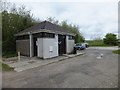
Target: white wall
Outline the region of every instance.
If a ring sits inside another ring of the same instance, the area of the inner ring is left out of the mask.
[[[68,36],[66,36],[66,50],[67,48],[66,52],[69,53],[71,53],[73,50],[75,42],[74,40],[68,40]]]
[[[58,35],[55,35],[55,38],[39,38],[37,39],[38,47],[38,57],[43,58],[44,59],[58,56]]]

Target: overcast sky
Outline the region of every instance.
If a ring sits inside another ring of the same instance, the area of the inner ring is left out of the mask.
[[[8,0],[17,4],[15,5],[19,5],[23,4],[27,7],[28,11],[30,9],[34,16],[35,17],[39,18],[41,20],[46,20],[48,16],[49,17],[55,17],[55,19],[60,21],[67,20],[68,23],[70,24],[74,24],[79,26],[79,29],[81,33],[82,33],[86,40],[87,39],[92,39],[100,37],[102,38],[104,37],[106,33],[113,33],[117,34],[118,32],[118,2],[117,2],[110,0],[110,2],[107,1],[107,0],[103,2],[96,2],[93,0],[93,2],[87,2],[89,1],[83,2],[83,0],[79,2],[73,0],[69,2],[68,1],[64,2],[54,2],[56,1],[49,2],[48,0],[44,2],[42,1],[43,2],[38,1],[38,0],[34,2],[32,1],[22,1],[17,2],[14,0]]]

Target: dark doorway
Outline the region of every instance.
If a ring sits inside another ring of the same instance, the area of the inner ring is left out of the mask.
[[[33,38],[34,48],[34,56],[37,56],[37,45],[36,44],[37,38],[41,38],[42,37],[42,33],[35,33],[37,34],[33,34]]]
[[[34,46],[34,56],[37,56],[37,45],[36,44],[37,38],[33,38]]]
[[[64,35],[58,35],[58,49],[59,55],[65,54],[66,52],[66,36]]]

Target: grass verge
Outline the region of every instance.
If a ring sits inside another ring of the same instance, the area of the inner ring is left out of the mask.
[[[6,64],[0,62],[0,69],[3,71],[13,71],[15,69],[11,67]]]
[[[113,53],[116,54],[120,54],[120,49],[118,50],[114,50]]]
[[[92,41],[88,40],[90,41],[86,41],[89,45],[89,46],[93,47],[91,46],[95,46],[98,47],[96,46],[101,47],[109,47],[114,45],[110,45],[104,44],[103,40],[90,40]]]

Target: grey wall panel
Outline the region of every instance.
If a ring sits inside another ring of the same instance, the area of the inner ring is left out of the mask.
[[[26,40],[16,40],[16,48],[17,52],[20,51],[21,55],[25,55],[29,56],[30,54],[30,43],[29,39],[24,39]]]
[[[43,38],[37,38],[37,55],[38,57],[43,58]]]
[[[43,57],[44,59],[58,56],[58,35],[55,35],[55,38],[43,38]]]
[[[66,36],[66,49],[67,53],[71,53],[73,51],[75,42],[74,40],[68,40],[68,36]]]

